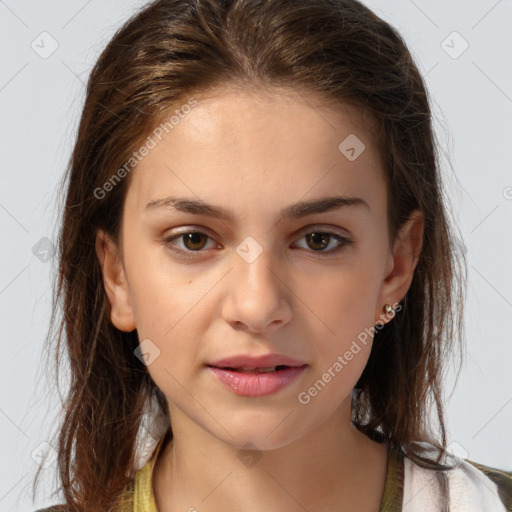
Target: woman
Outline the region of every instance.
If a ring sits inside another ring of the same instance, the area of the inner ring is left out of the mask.
[[[92,71],[69,172],[60,243],[60,270],[57,294],[62,296],[71,382],[58,439],[58,463],[65,502],[61,509],[82,511],[273,510],[340,511],[512,510],[512,474],[449,455],[444,423],[442,372],[450,354],[461,347],[464,263],[446,212],[427,91],[405,43],[395,30],[356,0],[250,0],[159,0],[148,5],[116,32]],[[146,418],[155,441],[148,455],[139,453]]]

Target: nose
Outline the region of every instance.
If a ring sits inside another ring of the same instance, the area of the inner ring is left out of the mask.
[[[235,268],[230,272],[226,282],[227,290],[222,312],[224,320],[232,325],[236,329],[244,329],[252,333],[263,333],[282,327],[290,321],[292,314],[290,299],[293,294],[285,272],[279,271],[269,251],[263,250],[255,257],[247,257],[241,252],[234,257]]]

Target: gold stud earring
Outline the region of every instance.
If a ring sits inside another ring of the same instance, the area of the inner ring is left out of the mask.
[[[391,305],[387,304],[383,307],[384,312],[387,314],[389,314],[394,311],[394,309]]]

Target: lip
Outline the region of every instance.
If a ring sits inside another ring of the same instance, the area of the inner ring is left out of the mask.
[[[303,361],[297,360],[290,357],[274,353],[259,356],[239,355],[224,358],[207,364],[211,367],[224,368],[248,369],[255,368],[265,368],[282,365],[293,367],[300,367],[307,364]]]
[[[209,371],[211,371],[217,379],[229,389],[238,395],[249,397],[256,397],[269,395],[275,393],[289,385],[295,380],[304,372],[308,365],[292,366],[287,368],[266,373],[245,373],[234,370],[212,366],[208,366]],[[268,365],[272,367],[277,365]]]

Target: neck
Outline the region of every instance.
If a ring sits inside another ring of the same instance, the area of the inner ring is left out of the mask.
[[[261,450],[244,450],[218,439],[189,419],[173,411],[173,439],[163,447],[155,464],[153,479],[155,499],[159,512],[169,512],[207,508],[212,511],[231,510],[255,511],[279,509],[286,511],[334,511],[357,510],[362,512],[379,510],[385,486],[387,459],[386,446],[372,441],[353,426],[346,411],[336,414],[318,428],[278,448]]]

